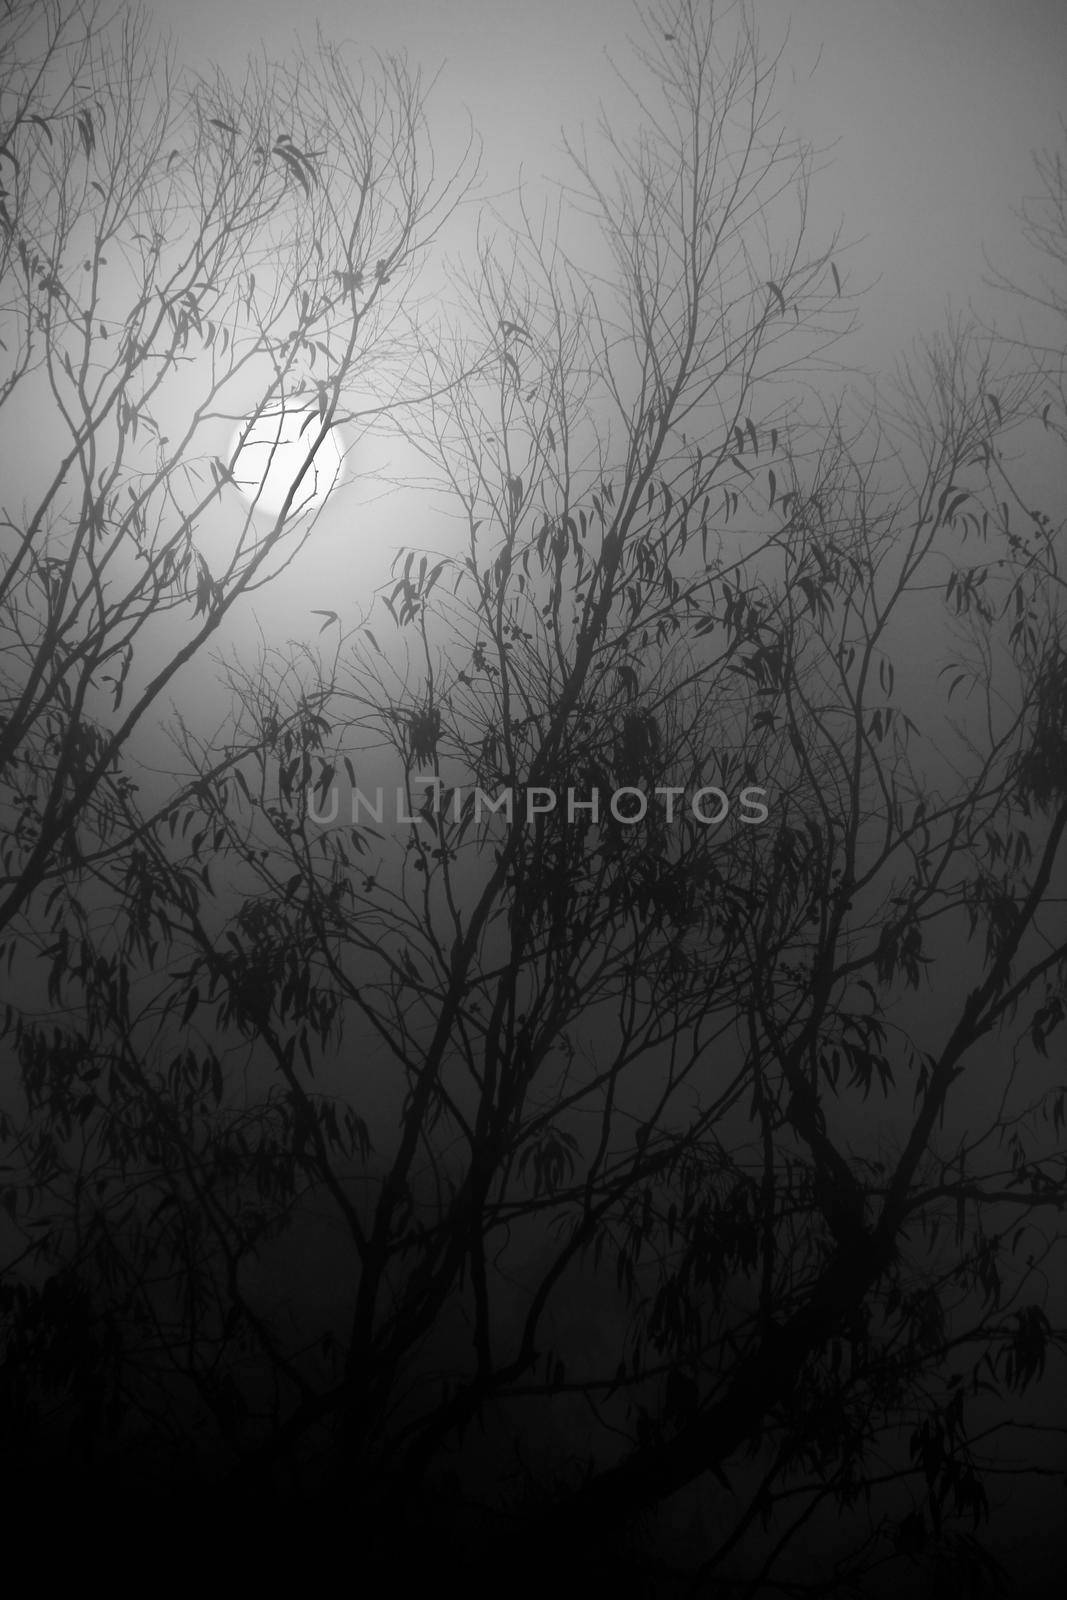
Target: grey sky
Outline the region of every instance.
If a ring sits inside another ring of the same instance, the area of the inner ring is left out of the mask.
[[[972,300],[988,318],[1011,323],[1019,307],[983,286],[983,246],[997,266],[1025,277],[1036,269],[1023,248],[1013,211],[1033,184],[1032,152],[1056,142],[1063,105],[1062,68],[1067,59],[1067,7],[1046,0],[850,0],[755,0],[756,19],[767,54],[784,45],[776,98],[786,131],[806,137],[824,152],[812,186],[808,239],[816,250],[840,227],[845,246],[837,258],[847,292],[858,292],[856,332],[830,351],[831,362],[885,375],[918,335],[941,327],[948,307],[962,312]],[[636,81],[627,38],[640,28],[630,0],[537,0],[522,6],[491,0],[397,0],[377,6],[346,0],[146,0],[147,9],[173,38],[178,60],[209,71],[216,64],[238,78],[250,51],[282,56],[297,39],[313,43],[316,27],[367,52],[403,52],[429,76],[442,69],[427,109],[441,173],[461,158],[470,123],[484,143],[482,197],[500,196],[522,176],[533,209],[570,170],[562,151],[562,132],[594,131],[601,103],[618,119],[624,104],[607,55]],[[352,484],[318,526],[315,560],[303,562],[282,591],[257,596],[256,609],[268,633],[301,610],[323,605],[323,569],[341,569],[350,584],[351,527],[370,516],[365,486],[382,470],[362,449]],[[357,587],[362,598],[385,580],[396,546],[415,537],[401,498],[373,515],[377,536],[363,547]],[[474,237],[475,213],[469,209],[448,230],[448,248],[462,253]],[[423,475],[418,458],[392,453],[385,466],[394,483]],[[420,537],[432,546],[449,535],[445,524],[430,532],[424,525]]]
[[[1049,0],[806,0],[803,5],[757,0],[757,21],[768,49],[790,34],[780,73],[781,106],[789,126],[831,150],[814,192],[816,228],[843,220],[845,237],[860,241],[843,262],[854,287],[878,281],[861,305],[862,330],[847,352],[855,361],[878,365],[915,332],[938,323],[949,295],[957,309],[982,292],[983,244],[999,265],[1018,260],[1018,237],[1011,213],[1033,181],[1031,152],[1057,138],[1067,55],[1067,7]],[[618,97],[604,51],[624,65],[634,16],[627,0],[538,0],[523,6],[490,0],[401,0],[375,7],[343,0],[183,0],[149,0],[149,7],[173,33],[182,58],[199,65],[215,63],[237,71],[248,50],[283,51],[296,34],[311,38],[318,22],[328,35],[387,52],[402,50],[430,72],[445,64],[431,103],[431,124],[441,139],[462,137],[464,106],[485,142],[487,189],[512,184],[520,166],[532,184],[545,172],[561,173],[560,128],[594,123],[599,100]]]

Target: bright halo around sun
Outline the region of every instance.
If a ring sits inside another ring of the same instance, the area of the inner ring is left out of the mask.
[[[230,449],[236,487],[255,508],[275,516],[283,509],[293,483],[304,466],[320,426],[317,409],[288,407],[262,414],[253,421],[242,444],[246,424],[236,431]],[[342,478],[343,444],[337,428],[331,428],[323,439],[296,490],[287,516],[291,518],[319,508]]]

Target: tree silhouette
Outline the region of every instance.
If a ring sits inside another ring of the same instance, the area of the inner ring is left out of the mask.
[[[419,351],[427,406],[406,415],[457,537],[402,551],[371,626],[329,609],[318,637],[228,665],[233,712],[220,729],[181,724],[188,780],[152,812],[113,769],[135,725],[98,733],[77,696],[122,649],[123,629],[193,592],[196,649],[230,594],[252,583],[286,519],[221,581],[150,553],[140,611],[103,600],[91,459],[61,601],[50,601],[44,535],[26,538],[10,628],[55,664],[12,727],[11,805],[26,812],[8,865],[21,964],[47,975],[49,1012],[9,1005],[22,1100],[6,1121],[9,1220],[23,1240],[4,1272],[6,1414],[22,1455],[48,1464],[69,1440],[115,1482],[189,1480],[262,1505],[344,1508],[339,1538],[398,1557],[397,1534],[419,1530],[433,1566],[521,1550],[531,1578],[605,1572],[629,1539],[631,1585],[682,1561],[703,1593],[792,1584],[799,1541],[826,1594],[917,1576],[976,1593],[997,1574],[978,1537],[997,1474],[1052,1469],[1020,1394],[1044,1376],[1054,1334],[1047,1290],[1063,1193],[1063,1098],[1044,1069],[1063,1006],[1064,667],[1055,529],[1006,448],[1042,430],[1043,382],[959,322],[900,367],[893,396],[865,412],[804,393],[804,364],[849,324],[839,247],[806,245],[807,155],[775,132],[772,75],[746,10],[727,18],[681,0],[650,13],[636,59],[655,96],[613,109],[608,176],[583,146],[571,235],[525,214],[458,274],[455,337]],[[327,117],[276,154],[272,205],[316,206]],[[654,1513],[689,1493],[697,1525],[680,1550]],[[188,548],[146,504],[122,536]],[[100,617],[87,648],[53,619]],[[323,434],[349,373],[329,367]],[[211,157],[228,174],[238,136],[224,129]],[[27,111],[23,135],[43,157],[48,140]],[[211,114],[243,130],[248,101]],[[94,738],[85,780],[71,752]],[[307,115],[303,77],[286,109]]]
[[[22,775],[12,800],[19,813],[4,860],[3,925],[27,907],[59,860],[75,866],[104,842],[123,848],[124,780],[113,775],[124,746],[183,666],[214,634],[235,604],[293,559],[313,523],[297,520],[324,439],[345,413],[343,398],[370,358],[384,370],[406,359],[403,328],[391,301],[439,223],[451,191],[426,170],[420,87],[398,64],[382,63],[382,82],[353,82],[340,55],[323,45],[314,60],[254,70],[239,89],[219,80],[171,86],[171,64],[134,15],[108,26],[87,8],[9,6],[3,147],[7,177],[3,208],[6,356],[2,402],[10,417],[30,415],[53,454],[35,475],[32,498],[5,513],[4,628],[10,693],[0,752]],[[271,523],[234,509],[242,443],[286,405],[307,412],[306,450]],[[172,610],[184,619],[179,645],[160,659],[144,644],[147,627]],[[238,438],[225,459],[208,448],[226,419]],[[212,539],[211,512],[224,505],[230,540]]]

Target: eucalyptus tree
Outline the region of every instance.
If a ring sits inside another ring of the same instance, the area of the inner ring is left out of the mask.
[[[827,1549],[826,1592],[925,1564],[947,1583],[984,1560],[977,1539],[991,1473],[1016,1467],[988,1450],[1011,1423],[1027,1450],[1039,1427],[1018,1402],[1055,1343],[1045,1286],[1057,1243],[1041,1220],[1063,1203],[1062,1105],[1042,1063],[1062,1011],[1063,663],[1056,522],[1004,499],[1004,474],[1032,499],[1009,452],[1042,423],[1037,385],[959,323],[900,369],[894,399],[865,414],[811,398],[802,380],[851,314],[838,241],[806,241],[807,154],[774,131],[773,76],[748,15],[678,1],[647,15],[634,102],[612,106],[607,167],[582,144],[568,210],[488,226],[458,289],[456,337],[426,350],[410,438],[436,472],[434,540],[402,551],[373,618],[326,609],[318,640],[230,664],[233,718],[214,734],[185,721],[189,784],[114,857],[112,950],[138,980],[131,1001],[101,980],[88,927],[80,968],[51,948],[54,994],[92,1017],[93,1052],[59,1058],[27,1019],[16,1024],[40,1112],[71,1105],[85,1127],[77,1156],[36,1156],[41,1119],[19,1131],[36,1166],[14,1194],[66,1241],[84,1322],[81,1427],[97,1440],[112,1406],[115,1459],[145,1449],[154,1426],[228,1489],[336,1504],[364,1538],[427,1522],[462,1560],[533,1535],[549,1563],[608,1550],[682,1491],[694,1496],[686,1560],[709,1585],[784,1582],[799,1537]],[[329,1305],[285,1275],[294,1238],[330,1283]],[[47,1349],[24,1314],[20,1360],[47,1376]]]
[[[107,844],[124,849],[122,753],[186,662],[202,649],[235,605],[278,574],[307,539],[326,484],[317,484],[323,449],[368,361],[385,377],[409,357],[415,268],[458,191],[432,171],[419,80],[397,61],[355,78],[341,53],[323,44],[311,58],[252,65],[243,84],[183,79],[137,12],[13,4],[5,20],[2,150],[6,185],[3,196],[4,372],[0,394],[8,459],[26,470],[7,474],[4,519],[3,617],[6,700],[2,736],[11,825],[4,856],[3,927]],[[303,440],[282,493],[274,473],[270,516],[256,503],[260,472],[244,466],[241,449],[264,438],[280,450],[279,418],[290,409],[303,419]],[[178,613],[180,627],[155,638],[167,613]],[[252,490],[242,508],[234,482]]]
[[[370,363],[383,410],[403,385],[420,319],[420,265],[473,177],[473,145],[454,174],[436,171],[420,78],[399,59],[354,65],[327,42],[285,61],[255,60],[240,83],[182,73],[137,8],[10,0],[0,21],[0,431],[4,468],[0,539],[0,808],[0,968],[5,976],[5,1033],[17,1082],[4,1082],[4,1133],[15,1153],[4,1169],[3,1201],[13,1240],[70,1165],[90,1160],[94,1108],[136,1085],[140,1132],[164,1113],[135,1036],[141,970],[165,959],[167,904],[154,898],[152,838],[195,773],[160,786],[149,774],[169,694],[182,694],[183,672],[291,564],[312,533],[321,501],[342,468],[343,422]],[[167,877],[186,914],[214,891],[204,862]],[[7,1309],[38,1288],[9,1279],[23,1247],[5,1239]],[[50,1226],[29,1237],[30,1258],[47,1258],[57,1238]]]

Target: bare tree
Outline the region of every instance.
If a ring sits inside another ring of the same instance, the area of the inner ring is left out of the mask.
[[[372,628],[329,613],[320,643],[231,665],[235,715],[221,734],[184,728],[192,782],[158,817],[137,823],[124,796],[125,847],[91,862],[109,927],[80,918],[78,951],[48,949],[53,997],[78,1020],[57,1041],[32,1017],[13,1017],[30,1108],[12,1137],[24,1170],[8,1191],[16,1221],[66,1251],[67,1327],[80,1320],[80,1391],[29,1313],[44,1300],[11,1288],[13,1369],[66,1389],[87,1441],[119,1460],[167,1430],[177,1453],[210,1421],[197,1465],[224,1484],[362,1506],[361,1538],[414,1521],[472,1553],[496,1548],[504,1510],[551,1562],[613,1547],[673,1494],[701,1485],[700,1529],[686,1555],[699,1580],[749,1593],[783,1577],[799,1534],[833,1525],[823,1591],[852,1593],[875,1570],[990,1571],[977,1539],[991,1473],[1023,1471],[1040,1427],[1018,1403],[1056,1343],[1044,1288],[1056,1245],[1041,1219],[1063,1205],[1062,1095],[1041,1077],[1048,1039],[1063,1014],[1063,657],[1051,518],[1017,531],[997,477],[1035,412],[1035,382],[958,324],[900,370],[896,403],[861,417],[803,396],[804,365],[849,319],[836,244],[812,251],[803,239],[808,156],[773,135],[771,80],[750,19],[677,0],[648,16],[633,141],[616,134],[610,181],[583,146],[573,218],[597,217],[599,237],[524,217],[509,253],[485,243],[467,277],[462,338],[427,355],[416,442],[437,470],[460,546],[402,552]],[[265,1281],[310,1218],[336,1292],[328,1310],[300,1302],[286,1334],[284,1282]],[[499,1480],[518,1461],[510,1490],[476,1516],[480,1473]],[[567,1332],[566,1311],[602,1323],[594,1351]],[[535,1420],[549,1415],[566,1441],[554,1450]],[[990,1452],[1014,1424],[1022,1455]]]

